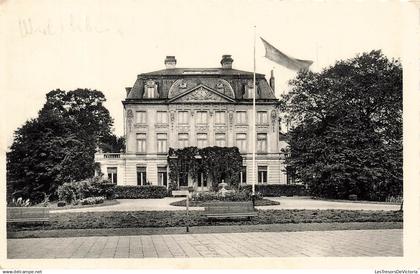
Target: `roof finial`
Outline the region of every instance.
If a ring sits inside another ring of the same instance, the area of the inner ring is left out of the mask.
[[[270,86],[274,92],[275,90],[275,82],[274,71],[274,67],[271,71],[271,76],[269,82]]]

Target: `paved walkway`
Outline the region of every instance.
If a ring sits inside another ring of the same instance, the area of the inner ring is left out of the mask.
[[[400,206],[396,205],[381,203],[370,203],[348,202],[340,202],[316,200],[307,198],[283,197],[269,197],[268,199],[280,202],[281,205],[256,207],[261,210],[276,209],[332,209],[355,210],[399,210]],[[185,198],[166,197],[162,199],[118,199],[119,204],[107,206],[82,208],[59,210],[51,210],[50,213],[79,212],[94,212],[117,211],[160,211],[167,210],[172,211],[185,210],[185,207],[171,206],[170,203],[185,199]],[[201,207],[191,207],[190,210],[205,210]]]
[[[286,257],[315,256],[319,257],[328,256],[340,257],[347,256],[403,256],[402,238],[403,234],[401,229],[392,229],[388,230],[358,230],[283,232],[220,233],[208,234],[183,234],[99,237],[53,238],[8,239],[7,243],[8,259],[29,258],[144,258],[154,257],[158,258],[215,257]]]
[[[270,206],[256,207],[259,209],[318,209],[322,210],[329,209],[354,210],[381,210],[392,211],[400,209],[400,205],[396,204],[379,203],[365,202],[350,202],[334,201],[316,200],[308,198],[282,197],[270,197],[266,199],[268,199],[280,202],[280,205]]]

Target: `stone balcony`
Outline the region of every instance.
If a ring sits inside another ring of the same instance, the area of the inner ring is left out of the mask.
[[[125,158],[125,154],[123,153],[110,153],[96,152],[94,156],[95,157],[95,161],[100,160],[117,160]]]
[[[99,162],[108,161],[113,162],[123,160],[133,160],[141,158],[143,159],[148,158],[154,158],[158,157],[159,158],[166,159],[167,155],[165,154],[159,154],[129,153],[110,153],[96,152],[94,156],[95,161]]]

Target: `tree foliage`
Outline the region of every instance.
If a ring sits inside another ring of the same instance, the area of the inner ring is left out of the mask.
[[[16,196],[30,198],[38,192],[42,192],[54,195],[58,186],[66,182],[77,181],[93,176],[94,172],[94,154],[97,147],[112,146],[112,141],[109,145],[109,140],[119,140],[111,132],[113,122],[108,111],[103,105],[105,98],[101,92],[94,90],[79,89],[67,92],[60,90],[51,91],[46,95],[47,99],[37,118],[28,121],[15,132],[13,143],[7,156],[8,190],[14,192]]]
[[[388,197],[402,195],[402,67],[398,60],[389,60],[379,51],[372,51],[348,60],[339,61],[333,66],[318,73],[307,71],[300,71],[296,78],[290,81],[291,91],[281,99],[281,108],[285,114],[285,118],[291,125],[288,135],[290,156],[285,162],[296,171],[296,176],[310,187],[312,194],[319,196],[333,198],[346,198],[351,194],[356,194],[360,199],[384,200]]]

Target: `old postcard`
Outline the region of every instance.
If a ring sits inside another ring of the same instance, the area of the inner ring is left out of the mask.
[[[20,1],[2,0],[0,4],[0,24],[1,156],[4,175],[0,189],[2,204],[2,268],[12,270],[60,268],[281,268],[369,268],[381,273],[416,273],[420,265],[419,125],[420,59],[420,6],[417,2],[383,1],[168,1],[63,1]]]

